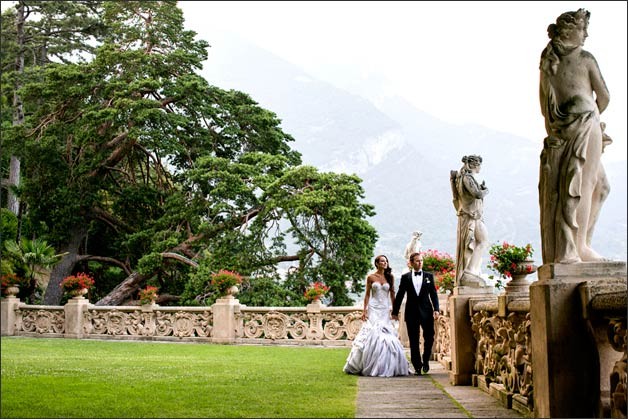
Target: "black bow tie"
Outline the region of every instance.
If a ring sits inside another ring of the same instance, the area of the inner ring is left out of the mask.
[[[416,272],[415,270],[414,275],[417,276],[422,274],[422,271],[421,271]]]

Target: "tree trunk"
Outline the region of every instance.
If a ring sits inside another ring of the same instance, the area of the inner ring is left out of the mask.
[[[82,241],[86,236],[87,232],[87,228],[79,228],[74,231],[68,244],[63,248],[61,253],[68,253],[53,268],[50,275],[50,279],[44,296],[44,304],[49,305],[59,305],[62,297],[62,290],[60,284],[65,277],[71,274],[75,265],[80,259],[78,252],[79,247]]]
[[[13,117],[13,125],[23,125],[24,121],[23,103],[17,91],[21,88],[21,78],[24,71],[24,55],[25,51],[24,40],[25,7],[23,1],[18,2],[16,21],[17,42],[18,52],[16,57],[15,68],[17,75],[14,88],[13,101],[14,112]],[[13,188],[19,186],[20,180],[20,160],[15,156],[11,156],[10,161],[10,168],[8,182],[8,190],[7,203],[8,209],[16,215],[19,213],[19,199]]]
[[[137,272],[134,272],[117,286],[106,296],[94,304],[97,306],[110,306],[121,305],[126,300],[132,296],[134,292],[136,292],[141,282],[146,280],[146,276],[142,275]]]

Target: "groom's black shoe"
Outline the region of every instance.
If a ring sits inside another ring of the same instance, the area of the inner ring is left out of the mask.
[[[429,370],[429,363],[425,363],[422,367],[422,372],[425,374],[427,374]]]
[[[417,368],[416,366],[415,369],[414,375],[415,375],[419,376],[423,374],[421,374],[421,370],[422,366],[420,364]]]

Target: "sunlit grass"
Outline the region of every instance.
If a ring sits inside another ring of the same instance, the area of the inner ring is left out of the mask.
[[[1,342],[1,417],[48,418],[155,417],[354,417],[358,377],[343,373],[342,368],[349,352],[347,348],[249,346],[147,342],[135,342],[3,337]]]

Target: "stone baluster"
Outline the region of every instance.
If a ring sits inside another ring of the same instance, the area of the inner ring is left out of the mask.
[[[212,306],[213,320],[213,330],[212,334],[214,343],[235,343],[238,327],[236,320],[236,311],[239,313],[240,304],[238,299],[234,298],[231,294],[217,300]]]
[[[1,319],[0,332],[2,336],[11,336],[15,334],[15,323],[16,317],[15,312],[18,307],[20,303],[20,299],[15,296],[7,296],[1,299],[0,306],[0,317]]]
[[[82,296],[77,296],[69,299],[64,307],[65,321],[65,329],[64,338],[82,338],[84,335],[84,328],[83,326],[84,314],[88,309],[90,304],[88,299],[87,299]]]

